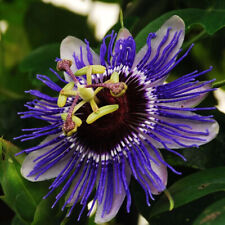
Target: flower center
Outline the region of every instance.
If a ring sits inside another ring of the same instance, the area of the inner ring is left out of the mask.
[[[106,104],[100,107],[98,104],[103,104],[99,100],[97,95],[103,89],[107,89],[112,97],[116,98],[120,97],[125,94],[127,87],[125,83],[119,81],[119,74],[115,72],[111,75],[110,79],[103,83],[92,84],[92,74],[103,74],[106,69],[104,66],[98,65],[92,65],[84,67],[78,70],[74,75],[70,68],[71,66],[71,60],[62,60],[58,62],[57,67],[58,70],[67,72],[70,76],[72,78],[73,82],[68,83],[60,92],[57,103],[58,107],[63,107],[66,105],[68,97],[74,97],[73,101],[69,109],[68,113],[63,113],[61,116],[64,121],[63,128],[64,133],[68,136],[70,136],[76,132],[78,127],[82,126],[82,120],[78,117],[74,115],[81,107],[87,103],[89,103],[91,110],[85,119],[87,124],[91,124],[102,117],[112,113],[119,109],[119,104]],[[82,85],[76,77],[78,76],[82,76],[86,74],[86,85]],[[76,84],[76,89],[73,88]],[[79,98],[81,100],[78,104]]]
[[[76,136],[76,143],[79,145],[84,147],[84,149],[89,149],[95,153],[100,154],[105,153],[109,153],[117,148],[121,143],[121,141],[124,141],[130,137],[133,138],[136,133],[136,128],[138,128],[143,121],[147,119],[145,116],[147,108],[148,102],[149,101],[146,95],[146,91],[138,78],[134,76],[127,81],[127,75],[122,72],[119,74],[120,82],[123,82],[127,84],[127,89],[125,94],[119,97],[115,97],[111,94],[111,90],[106,88],[101,89],[97,95],[99,107],[103,107],[106,105],[118,105],[118,109],[113,112],[106,115],[100,118],[93,123],[90,124],[84,123],[82,125],[77,131]],[[89,104],[86,104],[76,112],[81,115],[80,117],[83,121],[92,111],[92,110]],[[110,76],[110,75],[104,77],[106,81]]]

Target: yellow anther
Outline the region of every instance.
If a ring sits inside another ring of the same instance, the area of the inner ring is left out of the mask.
[[[92,70],[92,66],[88,66],[87,71],[86,77],[87,83],[88,85],[92,84],[92,76],[91,78]]]
[[[80,118],[74,115],[72,117],[73,122],[79,127],[81,126],[82,122]],[[61,118],[65,121],[67,118],[68,113],[62,113],[61,116]]]
[[[86,66],[77,71],[76,71],[74,75],[77,76],[86,75],[89,67],[93,68],[92,69],[92,74],[97,74],[97,73],[101,74],[105,72],[106,68],[104,66],[100,65],[89,65],[91,66]]]
[[[67,96],[66,96],[59,94],[59,96],[57,100],[57,104],[59,108],[60,106],[60,108],[65,106],[67,100]]]
[[[62,90],[60,91],[59,96],[57,102],[58,107],[64,107],[66,103],[67,99],[67,96],[63,94],[63,92],[68,91],[72,91],[73,87],[74,87],[74,83],[73,82],[69,82],[71,83],[66,84]]]
[[[82,120],[78,117],[74,115],[72,115],[72,120],[75,124],[75,127],[71,130],[69,132],[65,132],[64,130],[64,133],[68,136],[70,136],[78,130],[76,129],[82,125]],[[62,115],[61,113],[61,118],[65,121],[66,121],[68,114],[69,113],[63,113]]]
[[[73,134],[77,131],[77,126],[75,126],[74,129],[70,130],[69,132],[65,133],[67,136],[71,136]]]
[[[92,99],[93,99],[95,95],[93,89],[91,88],[87,88],[83,85],[79,85],[77,89],[80,97],[85,101],[88,102]]]
[[[81,126],[82,122],[82,120],[78,117],[74,115],[72,117],[73,122],[75,122],[76,126],[79,127]]]
[[[76,96],[78,94],[77,91],[71,90],[61,90],[60,94],[65,96],[69,96],[67,97],[72,96]]]
[[[61,116],[62,120],[64,120],[65,121],[67,117],[68,113],[62,113]]]
[[[87,124],[90,124],[94,122],[98,119],[117,110],[118,110],[119,106],[118,104],[113,104],[115,105],[107,105],[100,108],[99,108],[97,112],[94,112],[90,114],[86,120]]]
[[[111,81],[114,83],[118,83],[119,81],[119,74],[116,72],[115,72],[111,75],[110,80]]]

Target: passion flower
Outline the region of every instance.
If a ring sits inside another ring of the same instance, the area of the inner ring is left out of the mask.
[[[64,72],[65,80],[61,78],[55,70],[51,70],[63,84],[62,88],[48,77],[43,75],[37,75],[38,79],[55,91],[53,98],[36,90],[30,90],[29,93],[39,98],[26,104],[28,111],[20,113],[22,118],[34,118],[46,121],[47,126],[22,130],[31,133],[20,136],[21,142],[47,136],[40,144],[22,151],[28,154],[22,165],[21,173],[27,179],[34,182],[55,178],[47,196],[60,186],[61,190],[56,197],[54,205],[65,195],[65,203],[63,208],[70,206],[68,217],[78,202],[83,206],[79,218],[89,202],[93,200],[88,216],[97,202],[96,223],[101,223],[111,220],[117,213],[125,198],[127,199],[127,211],[130,212],[131,198],[129,183],[132,174],[142,187],[146,195],[147,204],[150,205],[149,199],[165,190],[167,182],[167,167],[176,173],[178,173],[175,169],[165,162],[158,149],[163,149],[184,158],[180,153],[172,149],[188,147],[197,147],[212,140],[218,132],[218,123],[209,116],[196,115],[193,111],[202,110],[209,110],[213,108],[194,108],[205,96],[211,89],[211,81],[201,82],[195,79],[212,69],[201,72],[195,71],[187,74],[169,83],[164,82],[172,69],[185,58],[192,46],[187,51],[183,56],[178,57],[184,37],[184,22],[177,16],[173,16],[163,24],[161,28],[155,33],[150,33],[147,39],[147,43],[136,55],[135,42],[128,30],[122,27],[117,36],[114,32],[104,38],[100,48],[99,57],[90,47],[88,41],[83,42],[77,38],[69,36],[62,41],[60,49],[60,57],[57,61],[57,69]],[[94,191],[93,199],[89,198]],[[110,39],[107,47],[106,39]]]

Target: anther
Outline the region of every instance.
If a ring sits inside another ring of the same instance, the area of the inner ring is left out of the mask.
[[[118,104],[113,104],[115,105],[107,105],[100,108],[95,112],[91,113],[86,120],[87,124],[90,124],[94,122],[100,118],[108,114],[112,113],[117,110],[118,110],[119,106]]]
[[[77,78],[74,75],[70,67],[72,66],[72,62],[71,60],[63,59],[57,62],[57,67],[56,67],[58,71],[63,71],[67,72],[67,73],[73,80],[76,85],[78,82]]]
[[[76,94],[74,90],[73,92],[74,84],[75,83],[71,82],[67,84],[61,89],[61,90],[59,94],[59,96],[57,102],[58,107],[64,107],[66,103],[67,99],[67,92],[72,92],[69,94],[73,93],[72,97],[73,95],[77,95]],[[69,96],[71,96],[70,94]]]

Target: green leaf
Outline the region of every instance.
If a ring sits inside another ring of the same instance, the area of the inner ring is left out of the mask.
[[[202,26],[207,34],[212,35],[217,31],[223,27],[225,26],[225,9],[213,9],[213,8],[205,10],[204,9],[200,9],[188,8],[190,9],[175,10],[168,12],[151,22],[141,30],[135,39],[138,51],[146,42],[147,37],[150,32],[154,32],[157,31],[164,22],[173,15],[177,15],[181,17],[184,21],[186,26],[186,29],[190,29],[194,24],[198,24]]]
[[[58,7],[57,7],[52,4],[48,4],[38,1],[31,3],[26,13],[24,24],[26,29],[29,41],[33,47],[38,47],[45,44],[50,43],[55,43],[60,42],[68,35],[75,36],[83,40],[86,38],[90,43],[92,47],[95,42],[94,33],[94,27],[90,27],[87,23],[87,16],[80,15],[68,10]]]
[[[58,208],[60,207],[56,207],[52,209],[51,207],[54,201],[54,198],[51,196],[46,199],[42,199],[38,205],[37,204],[36,210],[34,216],[33,223],[32,221],[31,225],[42,225],[46,223],[47,220],[48,222],[49,225],[53,225],[60,224],[60,222],[62,219],[62,211]]]
[[[0,138],[0,158],[4,159],[6,155],[11,158],[13,158],[21,165],[24,159],[24,155],[20,155],[16,157],[15,158],[15,154],[19,152],[21,150],[16,146],[12,144],[12,143],[8,141],[3,139],[4,138]]]
[[[195,173],[184,178],[175,183],[168,189],[174,199],[175,207],[176,208],[207,195],[219,191],[224,190],[225,184],[225,176],[224,178],[225,171],[225,167],[219,167],[217,168],[210,169]],[[149,215],[144,215],[149,221],[153,217],[163,212],[168,211],[169,207],[168,200],[164,194],[156,203],[151,209]]]
[[[30,224],[32,222],[33,218],[36,208],[39,203],[41,199],[47,192],[47,182],[37,183],[33,183],[26,180],[21,176],[20,171],[21,164],[23,156],[15,158],[14,153],[18,152],[18,148],[13,145],[5,140],[1,139],[0,146],[3,153],[0,162],[0,182],[3,190],[4,196],[3,200],[9,207],[15,211],[18,217],[22,222]]]
[[[225,198],[224,198],[220,200],[207,207],[198,217],[194,222],[193,225],[221,225],[225,223]]]
[[[24,72],[29,72],[31,76],[32,83],[38,85],[36,84],[40,85],[42,83],[41,82],[35,79],[35,74],[41,74],[48,75],[53,81],[58,79],[49,71],[49,67],[54,68],[56,67],[56,63],[55,61],[56,57],[59,57],[59,50],[60,44],[56,43],[52,44],[45,45],[43,46],[38,48],[33,51],[21,62],[20,67],[21,71]]]
[[[152,225],[168,225],[193,225],[193,223],[196,219],[206,208],[208,206],[221,199],[225,198],[225,193],[223,192],[216,192],[191,202],[187,204],[177,208],[175,210],[163,213],[158,215],[151,218],[150,223]],[[220,224],[223,225],[224,223]]]
[[[14,216],[13,221],[12,219],[11,225],[26,225],[28,224],[23,222],[16,216]]]

